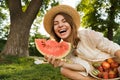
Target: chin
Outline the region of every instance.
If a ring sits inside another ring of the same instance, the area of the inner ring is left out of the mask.
[[[66,37],[61,37],[61,39],[65,40],[66,39],[68,38]]]
[[[58,36],[62,39],[66,39],[70,36],[68,35],[60,35]]]

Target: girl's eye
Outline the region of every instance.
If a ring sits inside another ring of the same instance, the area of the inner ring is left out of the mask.
[[[64,18],[63,22],[65,23],[66,21]]]
[[[54,21],[54,25],[57,25],[59,23],[55,22]]]

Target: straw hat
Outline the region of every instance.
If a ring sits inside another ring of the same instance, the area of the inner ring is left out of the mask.
[[[44,18],[44,21],[43,22],[45,30],[51,35],[51,28],[52,28],[51,24],[52,26],[51,21],[56,14],[60,12],[66,13],[67,14],[71,16],[75,24],[76,24],[77,28],[80,26],[80,16],[78,12],[76,11],[78,10],[76,10],[70,6],[66,5],[60,5],[56,6],[50,9],[46,14]]]

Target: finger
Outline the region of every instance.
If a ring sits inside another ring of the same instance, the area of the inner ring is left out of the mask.
[[[58,63],[60,62],[56,61],[55,60],[54,67],[58,67]]]
[[[53,56],[49,56],[47,60],[50,64],[51,63],[52,57]]]
[[[54,67],[59,67],[59,66],[61,63],[61,61],[57,59],[54,64]]]
[[[58,66],[61,66],[62,65],[62,61],[61,60],[57,61],[59,62]]]
[[[43,57],[46,59],[48,59],[48,57],[46,56]]]
[[[59,65],[59,66],[63,66],[65,62],[63,61],[61,61]]]
[[[56,59],[53,55],[51,62],[51,64],[54,64],[56,60]]]

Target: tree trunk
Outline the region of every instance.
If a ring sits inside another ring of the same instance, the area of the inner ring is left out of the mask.
[[[42,1],[43,0],[31,0],[31,1],[28,7],[25,12],[22,11],[21,0],[8,0],[8,5],[10,12],[10,19],[11,23],[10,27],[10,31],[7,42],[2,52],[3,55],[21,56],[29,56],[28,43],[29,38],[29,34],[31,27],[32,24],[34,20],[35,19],[38,12],[40,8]]]
[[[109,27],[108,30],[107,37],[109,40],[113,40],[113,28]],[[110,24],[110,26],[111,26],[111,25]]]
[[[113,33],[114,25],[115,21],[114,23],[115,10],[114,6],[112,5],[110,8],[109,14],[109,18],[108,22],[109,20],[108,27],[108,31],[107,36],[109,40],[113,40]]]

